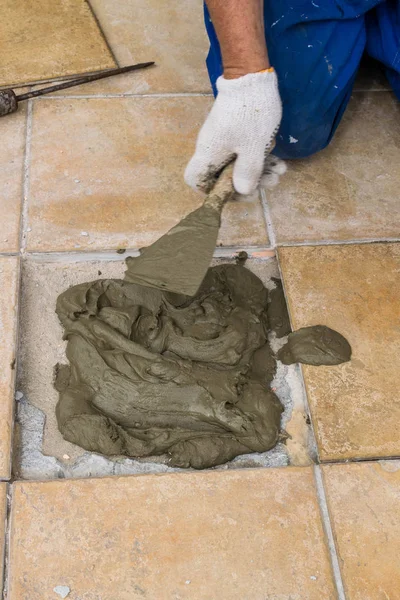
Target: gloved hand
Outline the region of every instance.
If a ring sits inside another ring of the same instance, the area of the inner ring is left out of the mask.
[[[195,189],[207,192],[221,169],[235,157],[233,184],[236,191],[241,194],[247,195],[255,191],[263,177],[266,158],[273,147],[275,137],[281,121],[282,109],[276,73],[272,70],[248,74],[236,79],[227,80],[222,76],[217,79],[218,94],[211,110],[198,136],[195,153],[187,166],[185,173],[185,182]],[[278,167],[274,172],[274,177],[280,174],[285,167]],[[273,159],[276,165],[285,165],[278,159]]]

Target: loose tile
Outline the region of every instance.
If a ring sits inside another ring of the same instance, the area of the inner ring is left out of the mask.
[[[28,235],[28,249],[32,251],[87,250],[142,247],[150,244],[174,225],[189,212],[201,204],[202,198],[184,183],[183,174],[186,164],[193,152],[198,131],[210,107],[211,99],[202,97],[176,97],[172,98],[136,98],[45,100],[37,102],[34,108],[28,221],[32,230]],[[224,210],[221,239],[225,245],[268,245],[268,240],[260,202],[256,198],[253,202],[237,201],[228,204]]]
[[[31,479],[55,478],[61,470],[68,477],[78,477],[85,473],[83,464],[89,455],[83,449],[64,440],[58,429],[55,412],[58,395],[53,385],[53,368],[56,363],[65,363],[65,344],[62,340],[62,332],[55,310],[57,296],[70,286],[100,278],[124,278],[125,260],[83,262],[45,262],[41,260],[24,260],[22,276],[21,313],[19,359],[17,387],[22,396],[18,404],[16,435],[14,437],[14,473],[17,477]],[[280,365],[273,385],[285,408],[281,425],[291,436],[285,445],[279,444],[276,448],[267,453],[243,455],[221,468],[265,467],[290,464],[300,466],[311,463],[313,452],[310,428],[306,422],[305,400],[297,367]],[[169,469],[166,457],[151,457],[124,463],[124,472],[163,471]],[[247,260],[247,267],[262,279],[266,286],[271,288],[271,277],[279,276],[276,259]],[[116,456],[111,462],[92,454],[97,463],[96,467],[90,462],[90,472],[94,475],[111,474],[122,461]],[[218,259],[216,263],[229,262],[229,259]]]
[[[5,541],[6,515],[7,517],[7,484],[3,483],[0,483],[0,566],[0,586],[3,590],[4,570],[4,563]]]
[[[316,155],[304,160],[290,161],[288,172],[277,187],[268,193],[268,201],[278,243],[329,240],[350,240],[355,239],[398,238],[400,233],[400,212],[398,208],[398,192],[400,185],[400,172],[398,168],[398,160],[400,148],[400,105],[391,92],[374,93],[356,93],[348,106],[343,120],[330,146]]]
[[[212,93],[205,63],[209,45],[204,24],[202,0],[172,0],[160,3],[156,0],[126,0],[122,3],[111,0],[92,0],[91,4],[115,56],[121,66],[140,62],[155,61],[157,65],[149,70],[140,71],[83,86],[67,93],[73,94],[124,93],[205,92]]]
[[[55,586],[68,586],[72,600],[79,598],[113,600],[118,589],[118,600],[149,598],[177,598],[198,600],[212,598],[263,600],[267,597],[288,600],[296,597],[311,600],[334,600],[335,594],[313,480],[312,469],[307,468],[178,474],[38,483],[14,483],[10,549],[9,600],[51,598]]]
[[[115,63],[87,3],[80,0],[42,0],[38,3],[27,0],[6,0],[2,5],[2,17],[0,23],[0,37],[2,41],[2,58],[0,66],[0,86],[21,84],[115,67]]]
[[[328,502],[347,600],[398,600],[400,596],[400,572],[399,565],[400,543],[400,461],[379,461],[381,462],[344,465],[324,466],[324,476]]]
[[[2,151],[0,157],[0,187],[1,191],[0,212],[0,252],[15,252],[19,250],[19,231],[21,207],[23,188],[23,172],[26,126],[26,108],[22,106],[18,113],[10,115],[1,120],[1,143]]]
[[[310,325],[326,325],[342,333],[351,344],[353,353],[351,362],[332,367],[320,367],[304,366],[303,371],[321,459],[325,461],[341,459],[400,456],[398,375],[400,371],[400,278],[400,244],[364,244],[360,245],[345,245],[280,248],[279,255],[291,318],[294,329]]]
[[[0,297],[0,362],[1,366],[0,375],[0,478],[10,478],[10,461],[11,439],[12,421],[14,398],[15,364],[15,345],[17,310],[17,293],[18,259],[14,257],[0,257],[0,287],[2,291]]]

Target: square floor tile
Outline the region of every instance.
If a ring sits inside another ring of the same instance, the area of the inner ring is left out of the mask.
[[[2,55],[0,67],[0,86],[21,84],[115,67],[114,60],[92,14],[88,3],[81,0],[14,0],[6,0],[2,4],[2,14],[0,22],[0,37],[2,41]]]
[[[400,104],[390,92],[356,93],[348,106],[342,122],[330,146],[313,157],[288,163],[288,172],[277,187],[267,193],[277,243],[328,240],[340,241],[385,238],[398,238],[400,234],[400,216],[399,203],[400,171],[398,167],[400,151]]]
[[[8,478],[10,474],[10,457],[12,422],[14,398],[15,364],[16,351],[15,347],[17,312],[17,295],[18,261],[17,257],[0,257],[0,287],[1,291],[0,298],[0,362],[1,366],[0,373],[0,478]]]
[[[347,600],[398,600],[400,596],[400,570],[399,566],[400,544],[400,461],[379,461],[381,462],[343,465],[324,466],[324,477],[329,508]]]
[[[316,324],[326,325],[338,331],[348,339],[353,351],[351,361],[338,366],[320,367],[304,366],[303,372],[321,459],[326,460],[396,456],[400,456],[400,394],[398,385],[400,369],[400,244],[365,244],[355,245],[280,248],[279,256],[293,329]]]
[[[61,585],[69,587],[71,599],[108,600],[120,600],[175,598],[199,600],[212,598],[250,600],[306,598],[310,600],[334,600],[335,594],[313,480],[312,469],[280,469],[130,477],[125,478],[14,484],[10,551],[9,600],[52,598],[54,587]]]
[[[170,0],[166,3],[155,0],[126,0],[122,3],[111,0],[92,0],[91,4],[115,56],[121,66],[140,62],[155,61],[157,66],[151,69],[109,79],[77,88],[69,93],[80,94],[87,94],[103,92],[110,93],[207,92],[212,93],[205,62],[209,45],[208,38],[205,31],[202,0]]]
[[[23,191],[23,174],[26,128],[26,109],[22,105],[18,113],[9,115],[0,121],[0,134],[2,151],[0,157],[0,188],[1,192],[0,211],[0,252],[15,252],[19,250],[19,231],[21,206]]]
[[[202,97],[177,97],[173,98],[140,98],[49,100],[39,101],[34,108],[32,142],[32,162],[30,176],[28,249],[34,251],[115,249],[122,247],[136,248],[150,244],[174,225],[183,217],[201,204],[202,198],[185,184],[183,178],[184,169],[193,152],[197,133],[210,107],[211,99]],[[225,207],[220,242],[227,245],[252,246],[266,245],[268,241],[260,200],[230,203]]]

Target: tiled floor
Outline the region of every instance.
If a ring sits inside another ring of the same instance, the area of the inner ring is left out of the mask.
[[[284,464],[278,451],[265,464],[259,456],[213,472],[152,474],[167,468],[164,464],[135,464],[136,472],[149,472],[144,476],[115,477],[130,471],[123,462],[112,464],[95,455],[82,456],[80,450],[61,441],[55,426],[52,365],[63,358],[64,346],[53,310],[56,294],[73,283],[95,277],[122,274],[124,264],[115,250],[148,245],[202,201],[183,184],[182,172],[195,144],[196,133],[212,102],[204,61],[207,51],[200,0],[167,2],[92,0],[91,6],[105,36],[104,40],[86,2],[42,2],[34,16],[41,24],[50,18],[55,52],[42,54],[41,27],[33,27],[20,52],[21,65],[4,60],[0,66],[0,83],[23,82],[112,66],[114,55],[119,64],[155,59],[156,68],[73,89],[61,95],[35,100],[1,121],[0,201],[0,394],[0,553],[5,551],[5,600],[132,600],[209,600],[400,600],[399,534],[400,496],[399,430],[400,314],[399,105],[381,75],[364,68],[343,121],[331,146],[313,158],[292,163],[280,186],[250,201],[242,199],[226,207],[216,256],[230,257],[240,248],[248,249],[260,274],[277,274],[276,248],[293,327],[322,323],[343,332],[353,347],[352,362],[336,367],[304,367],[302,383],[298,368],[280,373],[290,401]],[[19,22],[2,18],[0,31],[11,39]],[[33,4],[6,2],[6,15],[31,8]],[[30,459],[30,470],[19,470],[22,450]],[[15,472],[10,474],[12,444]],[[17,428],[12,415],[17,406]]]

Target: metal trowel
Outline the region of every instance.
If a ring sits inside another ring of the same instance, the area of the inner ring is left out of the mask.
[[[222,207],[234,194],[232,178],[233,170],[232,162],[223,170],[212,189],[206,197],[201,207],[192,212],[152,245],[142,250],[139,257],[129,257],[126,261],[128,268],[125,274],[125,280],[134,283],[192,297],[196,294],[204,278],[212,260],[217,241],[221,220]]]

